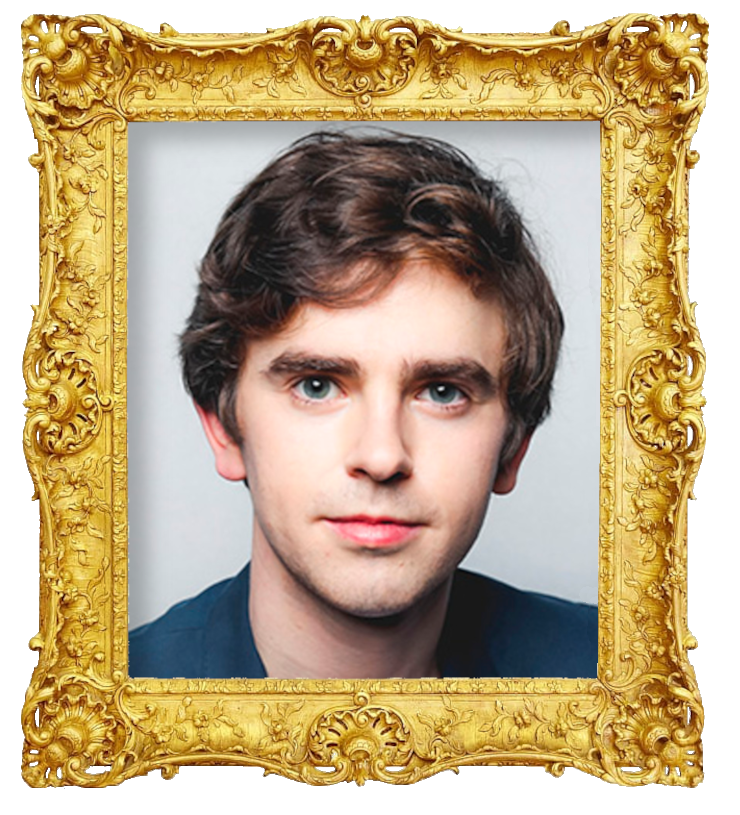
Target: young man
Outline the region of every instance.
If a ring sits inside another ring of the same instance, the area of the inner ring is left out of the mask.
[[[244,677],[596,676],[597,609],[518,590],[456,568],[478,536],[491,493],[512,491],[532,434],[547,413],[563,325],[560,310],[519,217],[499,187],[450,145],[413,136],[360,137],[322,132],[299,141],[255,178],[229,206],[201,266],[199,294],[180,344],[184,375],[222,477],[247,482],[254,506],[252,561],[239,575],[210,588],[130,635],[131,676],[211,678]]]

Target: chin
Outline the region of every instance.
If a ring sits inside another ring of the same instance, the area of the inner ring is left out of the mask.
[[[348,596],[343,592],[338,592],[315,590],[319,587],[311,587],[315,594],[328,606],[349,616],[375,623],[390,625],[402,618],[405,613],[416,607],[430,596],[437,587],[438,583],[422,587],[418,592],[408,593],[408,586],[403,587],[407,590],[402,596],[400,592],[384,593],[384,596],[372,591],[372,587],[362,587],[365,591],[355,591],[352,596]]]
[[[360,604],[337,606],[334,607],[351,616],[352,616],[379,624],[391,625],[402,617],[405,612],[416,604],[412,601],[411,602],[402,604],[397,603],[391,604]]]
[[[317,600],[329,611],[342,614],[362,620],[392,623],[420,606],[424,606],[444,587],[454,571],[457,561],[443,562],[434,561],[423,568],[417,563],[411,568],[399,569],[392,558],[373,558],[357,563],[336,563],[332,571],[328,571],[323,563],[317,568],[315,563],[305,562],[296,563],[286,559],[282,563],[294,581]]]

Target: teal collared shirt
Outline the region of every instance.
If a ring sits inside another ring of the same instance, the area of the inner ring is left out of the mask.
[[[596,678],[598,638],[597,608],[517,589],[474,573],[458,570],[455,575],[446,620],[438,647],[438,664],[443,677],[523,677]],[[133,677],[222,679],[227,678],[265,678],[265,670],[254,642],[248,615],[249,568],[249,563],[238,575],[213,585],[197,596],[176,605],[158,619],[131,632],[129,636],[129,675]]]

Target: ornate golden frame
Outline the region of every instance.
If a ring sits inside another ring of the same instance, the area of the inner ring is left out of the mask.
[[[371,779],[407,784],[446,769],[475,764],[538,764],[557,776],[570,765],[614,783],[696,785],[701,779],[702,704],[687,651],[696,645],[686,623],[686,512],[704,445],[701,392],[704,355],[687,290],[687,173],[699,157],[689,146],[706,98],[707,23],[699,16],[629,15],[572,34],[564,21],[541,35],[467,35],[412,18],[374,21],[319,18],[261,35],[181,35],[165,24],[157,35],[102,16],[66,17],[33,15],[21,25],[24,55],[23,92],[39,150],[30,160],[40,173],[40,293],[24,358],[29,410],[23,443],[40,506],[40,629],[30,645],[40,653],[23,708],[23,776],[30,785],[105,786],[157,769],[170,778],[183,764],[252,764],[314,785]],[[405,119],[598,119],[601,123],[602,216],[599,680],[519,679],[358,680],[131,680],[127,675],[127,514],[126,379],[127,123],[132,121],[282,119],[387,121]]]

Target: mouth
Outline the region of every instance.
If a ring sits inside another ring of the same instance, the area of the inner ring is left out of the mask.
[[[336,532],[345,539],[370,548],[377,548],[402,544],[414,537],[424,524],[388,517],[376,517],[361,515],[348,517],[336,518],[325,518],[326,523]]]

